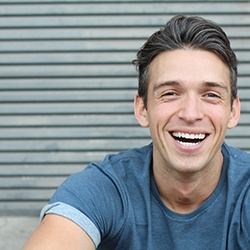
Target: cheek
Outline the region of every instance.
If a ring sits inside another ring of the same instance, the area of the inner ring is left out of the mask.
[[[212,112],[211,111],[210,119],[214,125],[216,131],[216,129],[224,130],[227,130],[228,125],[230,118],[230,113],[229,115],[228,111],[224,110],[221,112],[216,111]]]
[[[154,108],[156,109],[152,109],[149,113],[149,118],[152,124],[153,123],[161,123],[165,121],[166,121],[169,116],[169,111],[168,113],[167,109],[159,108]]]

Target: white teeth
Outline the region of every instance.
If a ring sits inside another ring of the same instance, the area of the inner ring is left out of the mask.
[[[182,145],[187,147],[191,147],[196,145],[200,143],[201,142],[196,140],[203,140],[206,136],[205,134],[193,134],[178,132],[173,132],[172,134],[175,138],[179,138],[176,141]],[[195,140],[194,142],[190,141],[191,140]],[[189,141],[185,141],[185,140],[189,140]]]
[[[194,146],[198,144],[198,142],[194,143],[186,142],[178,141],[179,143],[185,146],[189,147]]]
[[[175,137],[181,138],[192,139],[199,139],[201,140],[205,138],[205,134],[191,134],[179,132],[174,132],[171,134]]]

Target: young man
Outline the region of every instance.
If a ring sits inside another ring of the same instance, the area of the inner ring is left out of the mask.
[[[216,24],[198,17],[177,16],[171,19],[164,28],[152,35],[138,53],[134,62],[139,72],[139,89],[134,103],[135,115],[141,126],[150,128],[152,144],[115,155],[108,155],[103,162],[92,163],[84,170],[68,178],[57,191],[49,203],[42,211],[41,216],[43,220],[26,245],[25,249],[108,249],[131,250],[146,249],[151,250],[182,249],[226,249],[230,250],[241,249],[250,249],[250,156],[240,150],[230,147],[224,143],[226,131],[236,126],[240,116],[240,103],[237,93],[236,83],[237,79],[237,61],[224,32]]]

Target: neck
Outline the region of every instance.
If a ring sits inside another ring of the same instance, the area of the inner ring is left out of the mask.
[[[215,189],[218,184],[220,178],[222,166],[223,158],[222,156],[220,163],[217,162],[216,167],[211,170],[206,169],[206,170],[196,173],[182,173],[165,171],[160,171],[156,168],[153,168],[156,185],[158,189],[159,194],[166,206],[170,209],[175,212],[184,214],[189,213],[197,209],[212,193]]]

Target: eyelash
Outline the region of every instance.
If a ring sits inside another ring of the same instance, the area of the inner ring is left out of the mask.
[[[220,96],[214,93],[208,93],[204,95],[208,97],[211,98],[220,98]]]
[[[162,95],[165,96],[169,96],[176,95],[176,92],[172,91],[170,91]]]

